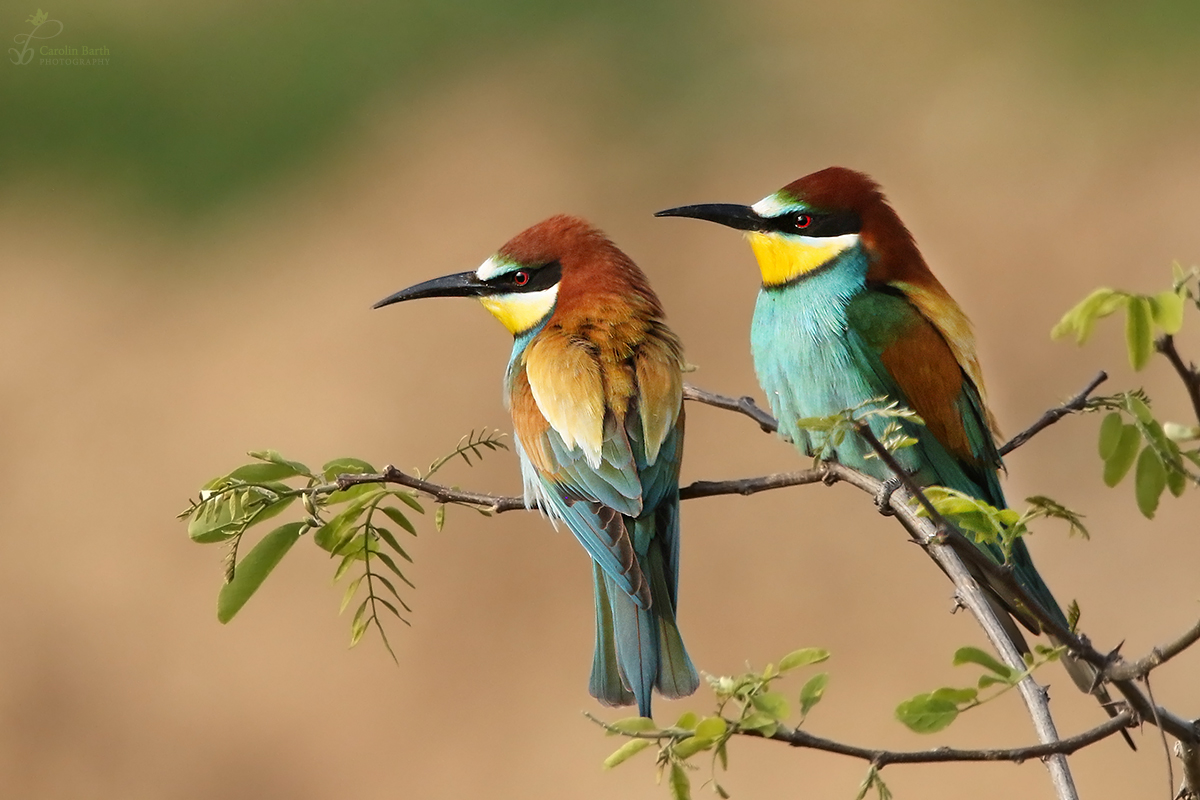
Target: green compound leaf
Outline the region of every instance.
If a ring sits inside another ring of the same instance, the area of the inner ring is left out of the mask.
[[[1012,669],[999,661],[992,655],[978,648],[969,646],[959,648],[955,653],[953,660],[955,666],[971,663],[981,666],[995,673],[1005,680],[1012,680],[1014,674]]]
[[[1036,495],[1026,498],[1026,502],[1030,504],[1030,508],[1023,517],[1027,522],[1038,518],[1059,519],[1068,523],[1070,536],[1078,535],[1085,539],[1090,539],[1090,534],[1083,520],[1082,515],[1064,506],[1051,498],[1040,495]]]
[[[1067,612],[1068,627],[1072,632],[1076,631],[1081,615],[1081,609],[1078,601],[1073,599],[1068,607]]]
[[[691,800],[690,787],[690,780],[685,770],[681,765],[676,763],[671,765],[670,784],[671,793],[674,800]]]
[[[425,514],[425,509],[410,492],[393,490],[391,494],[407,505],[418,513]]]
[[[1067,312],[1051,331],[1051,338],[1057,339],[1071,332],[1076,333],[1076,343],[1082,345],[1088,340],[1098,319],[1113,313],[1128,297],[1125,293],[1116,291],[1110,288],[1103,287],[1095,290],[1086,298]]]
[[[1134,371],[1140,371],[1148,363],[1154,352],[1154,342],[1151,322],[1152,316],[1149,298],[1139,296],[1131,297],[1127,305],[1126,337],[1130,363]]]
[[[349,536],[367,507],[376,496],[384,492],[377,487],[371,486],[372,492],[356,497],[343,509],[318,530],[314,535],[314,541],[317,545],[333,554],[337,552],[349,542]]]
[[[219,594],[217,612],[218,620],[223,624],[229,622],[239,611],[296,542],[304,525],[301,521],[280,526],[263,537],[245,557],[237,564],[233,579],[222,588]]]
[[[252,451],[247,454],[252,457],[264,461],[276,464],[285,465],[291,468],[295,474],[300,475],[311,476],[311,472],[307,466],[300,462],[286,459],[278,452],[271,449],[259,451]]]
[[[1115,452],[1120,441],[1123,427],[1122,417],[1119,412],[1114,411],[1106,415],[1100,427],[1099,438],[1099,454],[1101,459],[1107,461]]]
[[[1138,459],[1135,477],[1135,492],[1138,508],[1145,517],[1152,520],[1157,509],[1161,495],[1167,484],[1167,470],[1161,459],[1151,446],[1147,446],[1142,451]]]
[[[944,729],[954,722],[959,713],[958,705],[945,697],[938,697],[936,692],[918,695],[898,705],[895,712],[897,719],[912,731],[924,734],[934,733]]]
[[[379,506],[380,510],[384,513],[396,524],[412,535],[417,535],[415,528],[400,510],[392,506]]]
[[[769,691],[751,696],[751,702],[754,708],[777,721],[784,721],[790,714],[790,708],[786,697],[780,692]]]
[[[1019,514],[1013,509],[999,509],[983,501],[956,490],[939,486],[930,486],[925,489],[926,496],[938,512],[962,530],[973,534],[977,541],[997,543],[1003,539],[1006,533],[1019,519]],[[922,516],[927,516],[923,508],[917,511]]]
[[[1155,423],[1155,419],[1146,400],[1142,397],[1135,393],[1127,393],[1126,398],[1126,405],[1128,409],[1137,419],[1141,424],[1148,425]]]
[[[1180,497],[1186,489],[1188,484],[1187,475],[1179,469],[1173,468],[1167,469],[1167,485],[1169,489],[1174,497]]]
[[[767,713],[759,711],[755,711],[741,720],[740,725],[741,729],[758,731],[761,735],[768,738],[774,734],[778,727],[778,721],[771,715]]]
[[[829,651],[821,648],[802,648],[786,655],[779,661],[778,672],[783,673],[793,669],[825,661],[830,657]]]
[[[1136,426],[1132,424],[1124,424],[1116,448],[1105,462],[1103,476],[1104,483],[1111,488],[1119,484],[1137,459],[1141,436]]]
[[[344,593],[339,609],[339,614],[343,613],[350,603],[357,592],[362,582],[366,577],[366,574],[364,573],[353,580],[349,583]]]
[[[227,540],[237,532],[240,523],[234,513],[235,504],[232,498],[224,495],[221,499],[204,500],[188,519],[187,533],[192,540],[198,543],[213,543]]]
[[[652,719],[644,717],[629,717],[607,724],[608,735],[640,733],[657,730],[657,726]]]
[[[1184,297],[1173,290],[1167,290],[1150,298],[1150,309],[1153,320],[1167,335],[1176,335],[1182,327],[1185,302]]]
[[[371,464],[360,459],[349,457],[335,459],[323,465],[322,470],[323,477],[328,481],[333,481],[341,474],[356,474],[377,473],[376,469]]]
[[[706,750],[711,749],[716,742],[711,738],[697,735],[686,738],[674,745],[674,752],[676,757],[681,760],[685,760],[699,752]]]
[[[259,483],[279,481],[302,474],[293,467],[287,464],[264,462],[258,462],[245,465],[234,470],[227,476],[229,479],[249,483]]]
[[[945,687],[935,690],[932,694],[933,697],[940,700],[946,700],[958,706],[968,704],[974,704],[978,697],[978,690],[974,688],[960,688]]]
[[[715,740],[724,736],[728,728],[726,721],[722,717],[716,716],[712,716],[704,719],[695,725],[695,734],[699,737],[703,737]]]
[[[393,534],[389,530],[385,528],[373,526],[374,532],[390,547],[409,563],[413,563],[413,560],[400,545]]]
[[[614,768],[648,747],[653,743],[652,740],[644,739],[633,739],[624,744],[610,755],[603,763],[603,768],[607,770]]]
[[[815,675],[808,680],[802,688],[800,694],[801,716],[805,717],[822,699],[829,680],[829,673],[823,672]]]

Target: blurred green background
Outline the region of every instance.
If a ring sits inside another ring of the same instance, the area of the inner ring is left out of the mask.
[[[514,233],[555,212],[585,214],[645,267],[699,370],[693,381],[722,393],[757,393],[745,341],[758,277],[744,242],[716,227],[652,218],[653,210],[691,202],[752,202],[799,176],[837,162],[880,179],[938,275],[973,318],[996,415],[1012,433],[1107,367],[1113,391],[1144,383],[1165,417],[1185,420],[1189,408],[1165,364],[1131,375],[1115,323],[1082,350],[1046,336],[1061,313],[1097,284],[1154,292],[1200,253],[1200,11],[1194,3],[957,3],[409,2],[165,5],[115,1],[44,8],[64,29],[49,45],[109,48],[106,66],[0,64],[0,338],[0,526],[7,534],[0,575],[0,796],[37,798],[610,797],[664,797],[645,755],[610,774],[598,767],[615,744],[583,719],[592,633],[589,564],[572,540],[531,515],[485,520],[451,510],[447,530],[416,541],[414,628],[393,631],[400,667],[372,640],[349,654],[330,562],[303,542],[231,626],[214,621],[222,553],[190,544],[173,516],[202,482],[240,463],[243,451],[272,446],[309,464],[344,455],[422,467],[479,425],[509,428],[498,390],[509,338],[480,308],[447,301],[370,313],[371,302],[420,279],[474,267]],[[969,619],[949,615],[951,589],[934,567],[853,490],[811,487],[762,497],[698,500],[685,507],[681,626],[700,668],[729,674],[806,645],[831,648],[833,682],[809,729],[858,743],[893,747],[1021,745],[1034,737],[1015,699],[972,712],[935,741],[910,735],[890,717],[894,703],[919,691],[970,680],[948,664],[955,647],[982,641]],[[1093,417],[1063,422],[1008,459],[1010,499],[1044,492],[1090,515],[1094,540],[1085,544],[1046,524],[1031,543],[1042,572],[1063,602],[1078,597],[1094,641],[1138,655],[1195,620],[1195,497],[1166,502],[1155,525],[1140,520],[1129,487],[1102,489]],[[725,785],[737,796],[852,796],[864,771],[857,762],[737,741]],[[794,451],[729,414],[692,409],[685,479],[730,477],[798,467]],[[1031,765],[889,768],[884,776],[900,798],[1050,796],[1043,768]],[[1083,796],[1121,798],[1161,793],[1166,778],[1156,733],[1146,732],[1136,755],[1109,741],[1072,759]],[[1200,714],[1196,653],[1156,673],[1155,694],[1181,713]],[[1053,667],[1046,672],[1064,734],[1092,726],[1101,715]],[[516,459],[509,453],[445,477],[464,486],[518,491]],[[6,5],[0,31],[11,42],[38,8]],[[655,706],[665,719],[707,703],[699,698]],[[1194,323],[1179,337],[1185,354],[1200,354]]]

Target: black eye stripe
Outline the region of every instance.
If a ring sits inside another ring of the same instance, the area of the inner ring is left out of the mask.
[[[559,282],[562,272],[561,263],[555,260],[536,267],[523,268],[497,276],[485,282],[499,290],[521,293],[541,291],[549,288]]]
[[[852,211],[844,211],[826,212],[810,210],[808,211],[787,213],[767,220],[771,230],[786,233],[817,237],[830,237],[861,232],[862,226],[860,215]]]

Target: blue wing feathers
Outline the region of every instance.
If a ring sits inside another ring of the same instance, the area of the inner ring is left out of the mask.
[[[540,473],[530,462],[520,441],[516,442],[526,486],[527,502],[537,501],[552,519],[564,522],[592,558],[596,613],[596,641],[589,690],[602,704],[623,705],[636,701],[641,715],[650,717],[652,689],[672,698],[692,693],[700,681],[681,639],[675,619],[679,555],[678,475],[682,448],[682,418],[664,439],[653,465],[647,463],[641,421],[635,405],[630,407],[621,426],[611,412],[607,416],[600,466],[592,468],[578,447],[567,448],[553,427],[544,435],[558,471],[554,477]]]

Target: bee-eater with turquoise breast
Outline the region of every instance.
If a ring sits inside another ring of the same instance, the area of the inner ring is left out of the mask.
[[[763,276],[750,334],[756,373],[779,425],[779,432],[808,455],[830,451],[839,462],[884,481],[891,478],[887,465],[869,456],[870,448],[860,437],[845,437],[834,447],[821,432],[801,429],[799,419],[832,415],[882,396],[914,410],[925,423],[900,422],[916,443],[893,454],[919,484],[946,486],[1003,509],[1005,501],[997,474],[1002,465],[996,442],[997,426],[986,404],[983,380],[968,319],[927,266],[909,232],[871,177],[845,168],[833,167],[803,177],[751,206],[719,204],[685,206],[658,212],[658,216],[693,217],[745,231]],[[1034,566],[1024,540],[1014,542],[1010,563],[1017,581],[1042,608],[1066,627],[1066,617]],[[1008,613],[1036,634],[1041,625],[1013,593],[983,579],[993,592],[1016,644],[1029,651]],[[1107,701],[1104,687],[1093,687],[1095,672],[1086,664],[1068,658],[1063,660],[1079,688]],[[998,545],[979,545],[997,563],[1005,559]],[[872,418],[871,429],[881,439],[889,418]]]
[[[665,324],[663,308],[638,266],[598,230],[579,218],[557,215],[518,234],[476,270],[430,280],[393,294],[374,307],[422,297],[475,296],[516,338],[504,380],[505,399],[512,416],[527,506],[539,506],[553,521],[565,523],[592,558],[596,615],[596,642],[589,692],[607,706],[637,703],[641,716],[650,717],[652,688],[672,699],[693,693],[699,678],[685,649],[676,622],[679,557],[679,474],[683,443],[682,356],[680,341]]]

